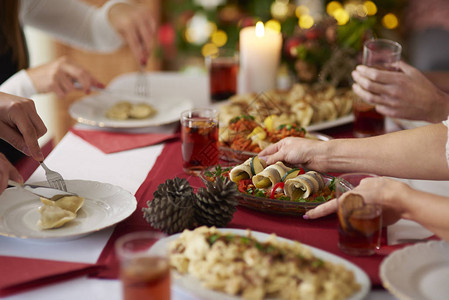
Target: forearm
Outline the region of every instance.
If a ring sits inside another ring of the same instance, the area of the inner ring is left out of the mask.
[[[71,45],[85,49],[105,52],[109,52],[118,49],[122,44],[121,37],[117,34],[109,23],[107,15],[110,6],[117,2],[124,2],[115,0],[109,1],[101,8],[97,8],[77,0],[67,0],[63,1],[57,0],[35,0],[33,1],[22,1],[21,5],[20,17],[22,24],[28,25],[45,31],[60,40]]]
[[[443,91],[447,93],[449,93],[449,72],[435,71],[431,71],[433,72],[425,72],[424,75],[434,84]]]
[[[401,206],[405,208],[402,217],[406,219],[412,220],[417,222],[445,240],[449,241],[449,198],[409,188],[405,191],[402,191],[402,194],[397,196]]]
[[[318,154],[314,159],[314,163],[319,169],[329,172],[370,172],[380,175],[407,178],[432,179],[449,179],[449,170],[445,154],[445,147],[447,139],[447,128],[442,124],[435,124],[429,126],[387,134],[375,137],[359,139],[337,139],[321,143],[318,149],[313,150]]]

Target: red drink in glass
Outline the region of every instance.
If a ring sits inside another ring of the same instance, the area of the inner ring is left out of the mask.
[[[218,115],[216,111],[212,109],[197,109],[182,113],[181,117],[182,131],[182,146],[183,168],[186,173],[198,175],[205,169],[211,166],[217,165],[219,156],[218,141],[219,130],[218,123]]]
[[[370,255],[375,253],[375,249],[379,248],[381,233],[381,210],[373,208],[371,211],[362,213],[353,212],[348,216],[339,216],[339,218],[346,218],[346,226],[342,226],[342,222],[339,222],[339,247],[344,253],[355,255]],[[337,213],[341,214],[341,210]]]
[[[221,58],[220,57],[212,60],[209,73],[210,77],[210,85],[211,101],[221,101],[226,100],[230,97],[236,94],[237,90],[237,78],[239,66],[235,59],[231,57],[229,58],[225,57]]]
[[[385,70],[398,71],[397,64],[400,61],[402,46],[396,42],[384,39],[368,40],[364,43],[363,54],[363,64],[367,66]],[[374,105],[365,102],[356,96],[353,107],[354,117],[354,135],[357,137],[363,137],[379,135],[385,133],[385,117],[376,111]]]
[[[381,114],[376,111],[374,106],[362,101],[361,99],[356,99],[353,106],[354,120],[354,135],[357,137],[364,137],[378,135],[385,133],[385,117]]]
[[[140,257],[128,262],[127,266],[121,270],[121,278],[123,286],[123,294],[125,300],[149,299],[160,300],[170,300],[170,271],[167,259],[162,257]]]

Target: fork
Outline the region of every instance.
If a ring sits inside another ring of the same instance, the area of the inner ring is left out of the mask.
[[[147,79],[145,71],[145,65],[141,64],[140,63],[136,82],[135,87],[135,93],[140,96],[144,97],[148,97],[149,95],[149,89],[147,81]]]
[[[40,162],[40,166],[41,165],[45,171],[45,172],[48,184],[49,182],[50,187],[61,190],[67,192],[66,184],[62,176],[57,172],[50,169],[46,166],[44,162]]]

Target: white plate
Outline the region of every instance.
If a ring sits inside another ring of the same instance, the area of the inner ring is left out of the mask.
[[[339,126],[345,124],[352,122],[354,119],[354,117],[352,113],[351,114],[338,118],[334,120],[322,122],[316,124],[312,124],[306,127],[306,130],[309,132],[313,131],[317,131],[326,129]]]
[[[449,291],[449,244],[444,241],[429,241],[431,242],[421,243],[406,247],[391,254],[383,261],[380,267],[380,274],[384,287],[394,295],[400,299],[448,299]]]
[[[137,204],[135,197],[129,192],[118,186],[94,181],[74,180],[66,180],[67,187],[68,191],[76,193],[85,198],[84,206],[77,212],[77,217],[60,228],[44,230],[39,229],[36,224],[40,218],[38,207],[42,205],[38,197],[22,189],[16,188],[9,188],[4,191],[0,197],[0,235],[25,239],[52,240],[63,240],[74,239],[103,229],[113,225],[123,220],[129,216],[135,211]],[[37,184],[46,185],[45,181]]]
[[[154,126],[159,126],[179,121],[181,112],[190,109],[194,106],[191,101],[185,98],[179,97],[161,97],[156,99],[152,98],[145,98],[130,94],[125,95],[121,94],[111,95],[112,91],[107,93],[101,93],[94,95],[85,97],[71,105],[69,111],[71,117],[81,123],[93,126],[111,128],[138,128]],[[132,103],[146,102],[153,106],[158,112],[152,117],[145,119],[115,120],[105,118],[106,110],[117,102],[126,100]]]
[[[229,300],[234,299],[242,299],[239,297],[231,296],[223,293],[205,288],[195,277],[188,275],[182,275],[175,271],[172,271],[172,276],[173,288],[181,293],[186,293],[200,299]],[[310,246],[304,245],[306,247],[310,248],[313,254],[317,257],[330,262],[344,265],[345,267],[354,272],[357,281],[361,286],[361,290],[348,299],[349,300],[364,299],[370,290],[371,284],[369,279],[365,272],[355,265],[348,261],[342,258],[322,250]],[[157,247],[158,248],[153,250],[158,253],[162,249],[168,247],[168,243],[178,238],[181,233],[179,233],[168,237],[160,241]],[[220,228],[219,231],[222,232],[245,236],[246,234],[246,230],[236,229],[228,229]],[[253,231],[252,232],[252,236],[260,241],[264,241],[269,238],[269,234]],[[278,237],[278,241],[284,241],[292,243],[293,241],[284,238]]]

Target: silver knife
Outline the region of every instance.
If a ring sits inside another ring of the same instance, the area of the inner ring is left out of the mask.
[[[8,180],[8,185],[9,185],[23,189],[40,197],[46,198],[55,201],[65,196],[78,196],[77,194],[56,189],[44,186],[37,185],[31,184],[21,184],[12,180]]]

